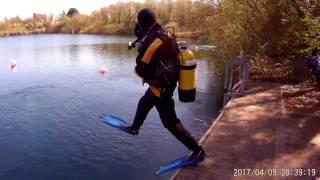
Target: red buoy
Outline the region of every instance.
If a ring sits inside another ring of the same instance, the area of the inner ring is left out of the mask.
[[[15,67],[17,65],[16,60],[12,60],[11,63],[11,67]]]
[[[16,60],[12,60],[10,66],[11,70],[14,71],[15,71],[17,65]]]
[[[105,74],[107,73],[107,68],[105,67],[101,67],[100,70],[100,74],[104,75]]]

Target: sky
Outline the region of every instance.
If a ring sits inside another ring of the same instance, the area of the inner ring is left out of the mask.
[[[73,7],[78,9],[80,13],[86,14],[90,14],[93,10],[97,10],[101,8],[120,1],[122,2],[133,1],[143,2],[143,0],[8,0],[0,4],[0,20],[6,17],[10,18],[11,17],[19,16],[22,18],[31,17],[34,12],[39,13],[51,14],[56,15],[63,11],[67,12],[69,8]]]

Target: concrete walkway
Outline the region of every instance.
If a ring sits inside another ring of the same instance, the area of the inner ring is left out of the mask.
[[[187,168],[177,172],[171,179],[184,180],[203,180],[254,179],[286,179],[290,180],[299,179],[309,179],[311,180],[320,179],[320,91],[311,86],[297,85],[283,85],[271,83],[264,83],[257,82],[248,84],[248,90],[240,97],[235,98],[228,104],[220,115],[201,140],[207,153],[206,159],[197,167]],[[300,176],[298,168],[304,170]],[[314,168],[317,174],[313,175]]]

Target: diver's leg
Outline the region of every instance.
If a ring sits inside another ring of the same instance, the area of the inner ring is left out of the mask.
[[[138,104],[138,105],[135,117],[132,125],[131,128],[132,131],[138,131],[142,125],[147,116],[148,112],[152,109],[155,104],[156,97],[153,95],[150,89],[148,89],[145,94],[140,100]]]
[[[202,161],[205,155],[204,151],[201,146],[199,146],[195,139],[191,136],[191,135],[183,126],[179,119],[177,118],[176,113],[174,107],[174,103],[173,99],[168,97],[169,98],[159,98],[157,104],[156,102],[156,107],[160,115],[161,120],[164,126],[181,142],[189,149],[194,152],[193,153],[192,158],[198,158]]]

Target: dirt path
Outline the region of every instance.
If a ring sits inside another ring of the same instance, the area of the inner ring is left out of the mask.
[[[176,173],[171,179],[191,180],[200,179],[204,180],[211,179],[227,180],[228,179],[264,179],[320,179],[320,89],[311,86],[307,84],[293,85],[286,85],[271,83],[254,82],[248,84],[248,89],[243,95],[232,100],[226,107],[220,116],[213,125],[207,132],[207,137],[203,139],[203,145],[207,153],[207,157],[199,166],[191,168],[186,168]]]

